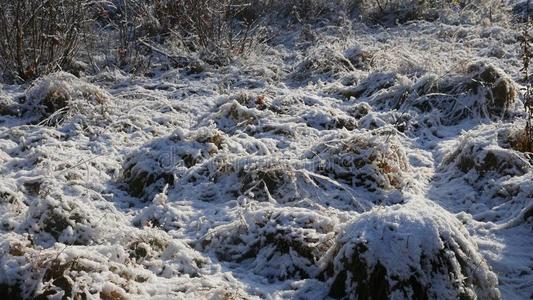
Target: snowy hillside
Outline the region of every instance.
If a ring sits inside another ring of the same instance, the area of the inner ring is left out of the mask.
[[[398,12],[374,23],[355,14],[333,13],[304,24],[283,16],[261,29],[268,38],[226,63],[216,63],[194,52],[179,52],[185,63],[177,64],[174,45],[151,44],[151,66],[139,75],[124,68],[103,66],[96,72],[55,71],[32,80],[0,83],[0,299],[529,299],[533,298],[533,154],[520,147],[526,116],[521,40],[525,2],[513,1],[498,9],[493,18],[481,16],[467,6],[461,11],[451,9],[437,18],[400,22]],[[95,53],[95,65],[106,59]]]

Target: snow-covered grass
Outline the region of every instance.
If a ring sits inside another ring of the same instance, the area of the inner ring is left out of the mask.
[[[172,67],[169,57],[154,52],[154,65],[147,76],[129,74],[117,69],[78,77],[59,71],[24,85],[0,85],[0,297],[68,299],[273,299],[348,298],[529,299],[533,292],[532,235],[533,155],[517,146],[519,133],[524,127],[523,95],[517,23],[509,23],[512,6],[508,6],[484,22],[445,10],[437,21],[412,21],[385,28],[345,17],[304,24],[290,23],[283,32],[228,65],[213,65],[194,55],[188,58],[195,66]]]

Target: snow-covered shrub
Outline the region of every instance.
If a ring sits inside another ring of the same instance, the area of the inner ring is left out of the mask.
[[[185,225],[181,218],[181,214],[173,208],[167,203],[165,198],[165,201],[157,201],[162,198],[158,198],[160,199],[155,200],[153,204],[143,208],[141,212],[132,220],[133,225],[137,227],[142,228],[149,227],[160,228],[166,231],[178,229],[184,227]],[[159,196],[163,198],[166,192],[164,189],[160,194],[156,195],[154,198]]]
[[[348,111],[348,114],[357,120],[359,120],[363,118],[369,114],[372,110],[372,107],[367,103],[363,102],[361,103],[357,103],[350,107]]]
[[[129,155],[124,163],[122,179],[127,185],[128,191],[132,196],[143,198],[148,200],[156,194],[160,192],[166,184],[173,184],[175,176],[212,156],[223,147],[224,139],[224,133],[217,130],[212,127],[204,127],[194,131],[176,130],[171,136],[158,139]]]
[[[137,197],[148,198],[153,195],[162,190],[165,185],[173,183],[174,179],[171,169],[165,170],[165,166],[160,163],[158,157],[161,153],[156,153],[149,151],[143,152],[139,152],[139,154],[134,154],[127,158],[123,171],[123,181],[127,184],[127,188],[130,195]],[[145,155],[150,155],[151,152],[157,156],[155,157],[145,157]]]
[[[22,193],[17,189],[15,185],[11,185],[7,183],[4,183],[4,185],[0,187],[0,205],[10,204],[11,205],[18,205],[23,203],[22,198]]]
[[[475,172],[481,176],[485,176],[489,177],[496,176],[520,176],[525,174],[532,166],[524,157],[515,151],[503,148],[489,140],[483,140],[479,138],[473,138],[465,135],[460,141],[456,150],[446,156],[443,162],[443,167],[448,167],[453,166],[464,173]]]
[[[219,129],[229,134],[231,134],[240,129],[241,130],[251,125],[257,124],[258,121],[266,116],[273,117],[274,113],[271,111],[265,109],[267,104],[261,104],[262,100],[258,100],[255,105],[251,105],[242,98],[228,101],[219,106],[217,110],[212,117]],[[246,105],[252,106],[248,108]],[[237,100],[241,100],[241,103]]]
[[[43,249],[35,246],[32,239],[12,233],[4,235],[0,247],[0,292],[16,297],[7,299],[48,299],[52,297],[70,299],[129,299],[133,294],[143,298],[148,297],[144,288],[159,277],[169,278],[174,277],[182,277],[187,285],[193,284],[194,277],[199,277],[202,265],[208,264],[209,260],[183,242],[170,239],[168,235],[156,230],[127,230],[127,234],[114,234],[110,245],[101,245],[81,246],[57,244]],[[119,232],[125,228],[118,228]]]
[[[443,76],[438,76],[434,74],[428,74],[414,82],[407,77],[391,73],[373,73],[353,86],[344,86],[331,88],[330,92],[341,95],[346,98],[366,99],[375,108],[386,110],[394,108],[406,111],[413,110],[422,116],[431,118],[433,122],[444,125],[454,125],[469,119],[481,119],[485,118],[500,119],[510,116],[517,110],[516,98],[517,94],[517,88],[511,78],[500,69],[490,64],[480,62],[468,66],[465,74],[458,74]]]
[[[490,115],[497,116],[502,116],[511,106],[515,101],[517,95],[517,91],[515,83],[512,80],[504,71],[492,65],[484,63],[476,63],[469,66],[468,71],[468,75],[470,78],[470,83],[465,86],[477,94],[485,97],[485,104]]]
[[[2,97],[1,92],[0,95],[0,116],[13,115],[17,115],[17,112],[18,108],[15,102],[11,99],[6,97]]]
[[[414,200],[405,205],[374,209],[357,217],[342,230],[329,253],[331,260],[325,274],[331,277],[330,297],[347,299],[500,299],[497,278],[478,251],[477,246],[459,220],[443,209]]]
[[[242,105],[243,105],[249,108],[255,108],[259,110],[263,110],[268,109],[271,107],[271,100],[267,97],[265,95],[259,94],[244,93],[240,93],[234,97],[235,100]]]
[[[281,1],[271,1],[274,2],[278,2],[278,4],[285,5],[286,9],[282,6],[277,9],[280,11],[290,11],[291,16],[295,18],[299,22],[310,22],[318,19],[332,13],[337,11],[338,7],[340,1],[316,0],[297,0],[289,2]],[[272,7],[273,5],[271,2],[270,4]]]
[[[514,149],[521,152],[526,152],[533,153],[533,141],[530,139],[533,137],[528,136],[527,132],[523,129],[518,129],[508,133],[508,137],[510,146]]]
[[[46,299],[59,296],[72,299],[94,297],[102,299],[127,299],[127,293],[133,293],[137,290],[136,286],[141,285],[153,277],[151,272],[129,265],[127,252],[120,246],[98,246],[82,250],[75,247],[67,248],[62,252],[56,253],[48,253],[40,256],[38,264],[46,271],[38,277],[40,281],[33,293],[37,299]]]
[[[512,11],[513,15],[517,21],[522,22],[526,22],[527,20],[531,20],[533,17],[533,9],[531,9],[531,5],[528,0],[524,0],[520,1],[516,1],[513,7],[512,6]],[[529,4],[529,8],[528,10],[528,6]]]
[[[168,245],[167,241],[154,238],[136,240],[132,242],[128,245],[128,249],[129,257],[136,262],[140,262],[146,259],[150,259],[154,257],[159,255]]]
[[[514,132],[513,124],[495,129],[492,125],[475,135],[468,134],[460,138],[454,149],[452,148],[444,158],[440,168],[441,173],[436,181],[437,187],[449,191],[451,187],[459,186],[464,197],[456,197],[457,190],[443,194],[465,211],[471,213],[476,220],[480,220],[505,223],[510,226],[526,222],[531,214],[531,199],[533,195],[533,160],[524,153],[512,149],[508,139],[509,132]]]
[[[269,162],[259,161],[251,161],[239,171],[240,193],[256,200],[263,201],[276,201],[280,203],[285,203],[300,200],[305,196],[305,182],[300,173],[296,170],[288,163],[279,162],[273,161]]]
[[[474,63],[468,67],[467,72],[464,76],[458,76],[450,78],[445,78],[440,82],[434,82],[424,87],[431,89],[435,87],[439,92],[449,93],[452,100],[452,109],[448,109],[448,117],[453,121],[464,119],[468,117],[476,118],[483,117],[493,117],[500,118],[505,117],[507,112],[512,108],[517,94],[516,87],[512,79],[500,69],[492,65],[484,63]],[[428,90],[419,90],[419,94],[423,95],[427,94]],[[443,101],[441,105],[446,105],[448,101]]]
[[[104,106],[112,97],[104,90],[92,84],[86,82],[66,72],[56,72],[38,79],[27,89],[25,93],[26,99],[24,105],[25,109],[34,114],[38,121],[46,120],[50,123],[56,123],[69,118],[77,114],[91,115],[103,110]]]
[[[24,256],[32,250],[31,248],[30,241],[18,235],[11,233],[4,235],[0,245],[0,263],[0,296],[3,299],[29,299],[33,296],[34,284],[31,282],[25,282],[21,279],[23,271],[14,267],[23,262],[27,264],[27,258]],[[11,264],[8,268],[7,263],[11,260]]]
[[[279,189],[282,185],[285,188],[292,187],[294,192],[294,183],[295,177],[291,169],[288,165],[279,165],[274,162],[270,164],[267,163],[261,164],[261,160],[254,159],[254,157],[246,156],[240,158],[236,156],[221,155],[211,160],[206,162],[181,179],[189,184],[202,186],[202,193],[198,198],[205,201],[211,201],[216,198],[217,194],[230,195],[237,196],[241,194],[246,194],[261,201],[268,201],[273,199],[272,194],[278,196]],[[291,179],[287,182],[280,182],[284,179]],[[293,194],[291,200],[299,196]],[[267,165],[270,170],[266,169]]]
[[[302,60],[289,75],[289,79],[290,79],[296,82],[306,84],[306,83],[321,80],[325,81],[342,73],[353,71],[356,69],[355,68],[351,61],[340,51],[328,46],[322,46],[311,49]]]
[[[351,187],[320,174],[314,172],[314,162],[307,163],[276,155],[270,157],[246,154],[244,151],[240,156],[220,154],[188,170],[179,180],[174,191],[185,197],[192,197],[206,202],[225,201],[229,198],[237,198],[242,196],[255,201],[277,203],[292,207],[331,206],[341,209],[360,211],[365,211],[373,205],[364,199],[354,197]]]
[[[348,130],[353,130],[357,128],[357,120],[339,109],[328,107],[320,106],[310,106],[306,108],[306,109],[300,117],[304,120],[307,125],[313,128],[320,130],[325,130],[340,129],[344,128]]]
[[[371,191],[376,191],[384,189],[400,189],[407,184],[411,168],[404,149],[394,136],[379,135],[366,132],[349,132],[345,131],[327,136],[322,141],[307,152],[306,157],[314,162],[314,167],[319,173],[351,186],[362,186]]]
[[[207,233],[202,241],[203,246],[215,253],[221,260],[237,262],[251,269],[255,273],[272,280],[299,279],[314,277],[318,276],[319,270],[317,262],[326,252],[333,243],[335,221],[331,218],[310,210],[295,208],[291,210],[277,209],[263,209],[244,213],[242,222],[237,221],[233,223],[219,226],[212,229]]]
[[[81,206],[77,203],[71,200],[63,199],[56,199],[53,195],[48,195],[32,202],[26,212],[25,221],[21,224],[19,229],[32,233],[39,237],[39,241],[48,244],[55,241],[69,244],[84,245],[92,243],[97,237],[97,233],[94,227],[93,221],[89,214],[85,211],[85,207]]]
[[[309,170],[315,165],[311,163],[311,167],[299,164],[295,161],[277,159],[264,160],[251,158],[237,170],[237,177],[240,184],[239,194],[257,201],[263,201],[274,202],[292,206],[303,206],[316,205],[331,206],[360,211],[364,211],[372,205],[361,199],[356,199],[351,193],[349,188],[329,178],[313,172],[315,170]]]
[[[439,12],[436,8],[443,9],[446,5],[448,8],[453,1],[443,0],[418,1],[412,0],[395,0],[391,1],[371,0],[362,0],[358,6],[359,10],[362,11],[365,16],[372,19],[384,19],[392,23],[398,22],[400,23],[404,23],[408,21],[419,19],[433,20],[439,17]]]
[[[170,32],[173,28],[166,17],[169,12],[164,10],[166,3],[173,2],[168,0],[148,1],[133,1],[111,0],[93,2],[91,6],[93,14],[92,31],[85,36],[84,45],[92,50],[88,60],[95,68],[119,67],[126,72],[154,76],[152,65],[159,65],[163,68],[182,66],[191,63],[186,59],[173,59],[153,53],[154,47],[160,48],[165,43],[174,45],[180,43],[179,38],[170,37]],[[165,52],[173,53],[165,47]]]
[[[429,73],[414,83],[408,80],[404,80],[397,83],[390,82],[395,85],[379,95],[370,97],[372,101],[384,108],[388,106],[400,108],[404,110],[414,110],[423,116],[422,123],[424,123],[424,118],[431,118],[430,122],[445,125],[455,125],[466,120],[495,119],[507,118],[518,110],[516,101],[517,89],[512,79],[500,69],[492,65],[484,63],[475,63],[467,67],[465,74],[457,74],[449,76],[439,76]]]
[[[396,85],[398,81],[398,75],[391,73],[386,73],[379,72],[375,73],[372,73],[365,78],[361,80],[354,85],[348,84],[345,86],[331,88],[330,92],[335,94],[339,94],[348,99],[352,98],[359,98],[370,97],[377,94],[381,91],[386,91],[390,88]]]
[[[172,240],[169,236],[156,229],[146,228],[142,231],[137,231],[132,236],[128,236],[124,242],[126,243],[124,249],[132,263],[140,265],[150,270],[155,271],[156,275],[162,275],[167,277],[174,276],[182,276],[187,275],[193,277],[197,277],[201,271],[202,267],[210,262],[209,259],[193,249],[183,241]],[[158,274],[160,272],[165,274]]]
[[[257,21],[263,18],[269,19],[276,15],[276,22],[282,22],[284,21],[302,23],[311,23],[322,18],[326,18],[339,11],[344,0],[337,0],[333,1],[323,0],[295,0],[290,2],[279,0],[239,0],[234,2],[240,3],[243,7],[237,16],[239,19],[243,19]],[[247,19],[243,17],[247,15]]]
[[[235,162],[236,157],[222,153],[208,159],[189,169],[178,178],[176,183],[172,192],[189,196],[200,201],[212,202],[218,200],[227,200],[228,194],[234,196],[238,195],[239,191],[239,185],[235,183],[237,176],[236,172],[238,163]]]
[[[369,69],[373,54],[372,52],[366,49],[364,49],[359,46],[354,46],[344,51],[344,55],[351,63],[356,69],[361,70],[365,70]]]

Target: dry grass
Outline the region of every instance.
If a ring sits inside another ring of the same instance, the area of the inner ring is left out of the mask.
[[[313,148],[310,158],[322,162],[318,164],[318,173],[351,185],[360,186],[364,187],[370,191],[375,191],[381,189],[401,189],[406,185],[407,181],[404,175],[411,170],[406,154],[401,145],[395,138],[388,138],[384,136],[374,136],[370,134],[357,134],[349,135],[347,134],[339,138],[325,141]]]
[[[527,128],[526,130],[522,130],[512,133],[510,137],[509,138],[509,142],[512,148],[515,150],[526,153],[533,153],[533,140],[532,136],[527,133]]]

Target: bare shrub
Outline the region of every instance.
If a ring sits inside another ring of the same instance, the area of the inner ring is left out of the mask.
[[[533,153],[533,133],[531,127],[531,123],[526,123],[526,126],[524,130],[518,130],[514,132],[513,131],[509,137],[508,136],[511,147],[515,150],[522,152],[528,152]]]
[[[67,68],[76,54],[80,40],[80,32],[86,24],[87,18],[86,10],[88,5],[85,1],[67,0],[47,0],[43,1],[33,0],[22,0],[18,1],[0,0],[0,53],[1,71],[7,79],[17,81],[31,79],[58,69]]]
[[[503,17],[499,14],[502,1],[498,0],[486,0],[482,1],[476,0],[362,0],[360,1],[354,1],[352,7],[356,9],[363,17],[380,22],[386,22],[403,23],[414,20],[427,20],[432,21],[441,18],[447,19],[451,17],[462,22],[478,22],[486,17],[491,21]]]
[[[94,42],[96,47],[102,49],[105,57],[104,65],[117,65],[132,72],[142,71],[150,66],[152,57],[165,57],[171,61],[174,66],[184,67],[193,63],[184,52],[198,52],[205,61],[215,64],[224,64],[229,62],[229,58],[243,54],[253,43],[252,33],[257,29],[255,21],[258,13],[252,9],[248,0],[228,0],[224,1],[204,0],[163,0],[151,1],[129,0],[116,0],[96,3],[96,35],[89,34],[89,39]],[[98,40],[99,36],[106,36],[107,40]]]
[[[300,23],[307,23],[315,21],[320,18],[325,16],[329,13],[333,12],[340,5],[345,1],[339,0],[334,1],[320,0],[305,0],[283,1],[276,0],[268,1],[262,0],[264,1],[259,1],[264,7],[262,8],[271,13],[273,12],[277,15],[285,13],[287,16],[291,17],[291,19]]]
[[[254,27],[255,19],[254,12],[250,10],[244,11],[251,6],[251,2],[244,0],[227,0],[223,1],[209,0],[180,0],[178,1],[160,1],[156,8],[155,12],[164,28],[167,28],[174,34],[191,50],[202,50],[216,56],[227,56],[237,54],[242,54],[251,42],[251,33]]]
[[[150,62],[148,57],[152,49],[144,47],[145,40],[148,40],[159,43],[163,43],[168,35],[169,31],[158,11],[164,1],[115,0],[96,3],[94,11],[96,21],[94,24],[96,35],[89,34],[88,40],[95,43],[96,48],[103,46],[105,58],[104,65],[116,65],[134,73],[148,69]],[[102,36],[107,38],[102,40]]]

